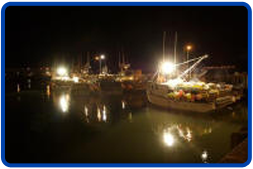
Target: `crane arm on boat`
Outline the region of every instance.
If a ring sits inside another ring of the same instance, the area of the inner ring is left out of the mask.
[[[182,78],[183,77],[194,68],[203,60],[209,57],[207,56],[209,55],[205,55],[203,56],[198,58],[198,61],[195,63],[189,68],[180,75],[179,78]]]

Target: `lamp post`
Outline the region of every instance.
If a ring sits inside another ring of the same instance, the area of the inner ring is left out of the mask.
[[[187,54],[186,58],[187,56],[187,62],[189,59],[189,52],[191,51],[192,47],[191,45],[187,45],[186,48],[186,53],[187,51],[186,55]],[[189,67],[189,63],[187,63],[187,70]],[[191,77],[191,71],[190,73],[190,79]]]
[[[106,59],[105,58],[104,54],[103,56],[102,54],[99,59],[99,71],[101,75],[101,72],[102,60]]]

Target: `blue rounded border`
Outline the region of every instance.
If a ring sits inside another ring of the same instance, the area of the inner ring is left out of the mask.
[[[252,92],[252,40],[252,12],[251,8],[248,3],[242,2],[9,2],[4,4],[1,10],[1,75],[1,139],[1,159],[3,164],[8,167],[244,167],[250,164],[252,157]],[[243,6],[247,8],[248,12],[248,87],[248,140],[248,160],[244,163],[227,164],[225,163],[215,163],[209,164],[195,163],[35,163],[8,163],[5,159],[5,9],[10,6]]]

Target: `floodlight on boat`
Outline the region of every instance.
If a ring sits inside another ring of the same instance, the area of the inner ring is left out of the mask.
[[[164,74],[170,74],[174,72],[176,67],[175,64],[171,63],[173,62],[165,61],[167,62],[162,62],[161,67],[161,72]]]
[[[75,83],[78,83],[79,81],[79,77],[74,76],[73,78],[72,78]]]
[[[57,68],[57,74],[61,76],[63,76],[67,74],[67,69],[64,67],[61,67]]]

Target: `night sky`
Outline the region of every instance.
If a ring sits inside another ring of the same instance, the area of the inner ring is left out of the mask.
[[[124,50],[125,55],[131,63],[133,68],[140,68],[147,72],[153,71],[159,61],[162,57],[162,43],[163,31],[167,31],[166,50],[167,57],[172,56],[175,30],[178,32],[178,54],[179,60],[185,57],[184,47],[189,43],[193,45],[192,57],[204,54],[209,54],[210,58],[203,63],[206,65],[222,65],[235,64],[239,70],[247,71],[247,9],[244,7],[7,7],[6,12],[6,67],[18,67],[27,65],[32,66],[51,65],[58,62],[64,62],[69,63],[76,62],[82,54],[84,59],[88,50],[92,55],[99,54],[105,54],[109,68],[115,71],[117,70],[118,56],[119,51]]]

